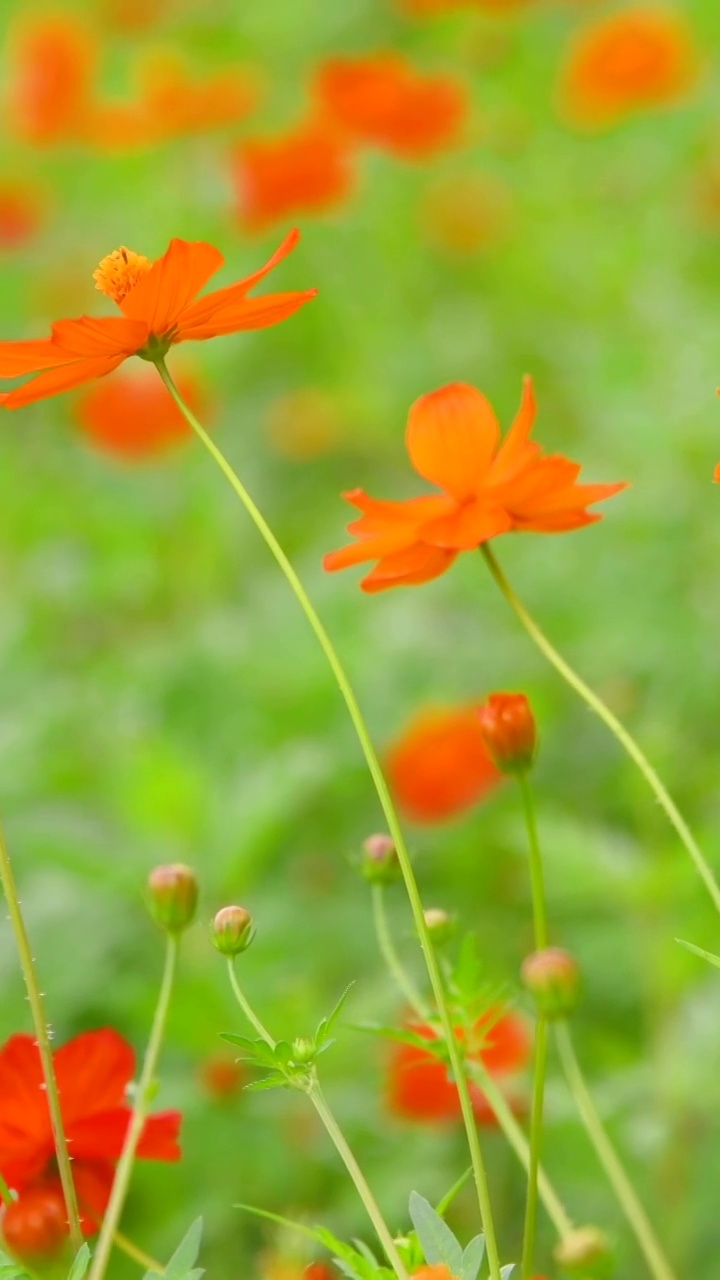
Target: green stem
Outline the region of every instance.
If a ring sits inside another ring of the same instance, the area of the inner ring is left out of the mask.
[[[422,947],[435,1000],[439,1013],[452,1070],[456,1082],[473,1169],[482,1226],[485,1237],[491,1280],[501,1280],[499,1255],[487,1180],[461,1052],[455,1034],[438,964],[425,921],[421,898],[402,830],[379,761],[358,703],[346,673],[327,633],[298,576],[269,525],[229,463],[181,397],[164,362],[157,362],[158,373],[181,412],[223,473],[248,513],[290,586],[327,660],[348,710],[396,848],[418,936]]]
[[[60,1100],[54,1068],[50,1037],[32,951],[20,904],[9,854],[3,835],[0,830],[0,882],[7,906],[30,1007],[36,1042],[40,1056],[57,1163],[66,1209],[72,1246],[76,1251],[81,1247],[83,1240],[80,1224],[77,1199],[63,1122]],[[2,1199],[8,1190],[3,1182]]]
[[[397,954],[389,927],[385,907],[384,887],[380,884],[374,884],[372,888],[373,917],[378,945],[382,957],[399,990],[403,993],[411,1008],[423,1016],[427,1014],[423,1000],[406,971]]]
[[[596,1110],[576,1055],[569,1026],[566,1022],[558,1022],[555,1029],[557,1045],[569,1088],[586,1131],[644,1256],[654,1280],[676,1280],[675,1274],[666,1258],[645,1211]]]
[[[311,1077],[303,1083],[289,1081],[307,1094],[347,1170],[389,1261],[399,1280],[408,1280],[407,1273],[378,1204],[350,1147],[322,1092],[314,1068]],[[228,958],[228,971],[233,992],[242,1011],[255,1030],[271,1049],[275,1049],[276,1041],[255,1013],[238,981],[233,958]]]
[[[611,711],[556,650],[539,627],[510,585],[489,545],[485,543],[480,549],[493,578],[507,602],[537,647],[565,680],[607,726],[642,773],[689,855],[716,908],[720,911],[720,888],[711,869],[684,819],[658,775],[635,740]]]
[[[165,1267],[136,1245],[130,1239],[117,1230],[114,1236],[114,1242],[118,1249],[147,1271],[151,1271],[161,1276],[165,1274]]]
[[[522,800],[528,839],[529,859],[532,894],[535,946],[536,950],[542,950],[548,946],[548,929],[543,867],[538,834],[537,823],[531,785],[527,774],[521,774],[518,779]]]
[[[121,1155],[117,1165],[110,1198],[96,1246],[88,1280],[102,1280],[106,1270],[128,1192],[137,1149],[150,1107],[161,1046],[165,1030],[179,953],[179,937],[169,934],[167,939],[164,969],[149,1040]]]

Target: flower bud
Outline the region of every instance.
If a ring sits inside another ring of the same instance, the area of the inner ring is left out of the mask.
[[[245,908],[235,905],[230,905],[220,909],[215,916],[213,923],[213,943],[220,952],[229,957],[234,957],[246,950],[255,936],[255,931],[251,915]]]
[[[497,768],[505,774],[522,775],[533,766],[537,745],[537,729],[529,701],[523,693],[492,693],[478,711],[481,733],[488,752]]]
[[[572,954],[562,948],[549,947],[531,954],[523,961],[521,969],[522,982],[535,999],[538,1011],[548,1019],[557,1019],[566,1017],[573,1012],[577,1004],[580,980],[580,971],[577,962]]]
[[[6,1207],[0,1222],[3,1241],[9,1252],[22,1261],[37,1264],[42,1260],[48,1261],[60,1254],[68,1239],[67,1213],[60,1188],[46,1187],[30,1188]]]
[[[554,1250],[554,1259],[562,1268],[575,1277],[584,1277],[588,1280],[601,1280],[612,1273],[613,1262],[609,1241],[604,1232],[593,1226],[583,1226],[573,1230],[561,1240]]]
[[[157,867],[151,872],[148,881],[148,888],[151,911],[157,923],[170,934],[179,934],[191,924],[196,912],[199,890],[195,874],[191,868],[182,864],[174,864]]]
[[[456,920],[442,908],[429,908],[424,911],[424,920],[434,946],[442,947],[451,939],[455,932]]]
[[[362,874],[367,881],[372,884],[388,885],[398,880],[402,874],[394,842],[388,834],[377,833],[368,837],[363,844]]]
[[[292,1041],[292,1061],[298,1065],[311,1063],[314,1059],[316,1055],[316,1050],[314,1041],[310,1038],[306,1037],[299,1037]]]

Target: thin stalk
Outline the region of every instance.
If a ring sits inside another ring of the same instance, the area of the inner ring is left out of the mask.
[[[408,1280],[407,1274],[381,1210],[353,1153],[322,1091],[314,1069],[307,1083],[297,1084],[308,1096],[343,1162],[389,1261],[399,1280]],[[274,1050],[277,1043],[254,1011],[243,991],[238,980],[233,959],[228,958],[228,970],[232,989],[239,1005],[248,1020],[261,1038]]]
[[[43,996],[40,990],[36,968],[18,894],[8,850],[0,830],[0,882],[7,906],[30,1007],[36,1042],[40,1056],[57,1163],[66,1209],[71,1242],[74,1250],[79,1250],[83,1242],[77,1199],[63,1122],[60,1100],[54,1068],[49,1032],[44,1010]],[[2,1199],[7,1190],[3,1183]]]
[[[720,911],[720,887],[711,868],[695,840],[689,827],[657,773],[635,740],[613,713],[564,659],[547,638],[512,588],[488,544],[484,544],[480,549],[493,579],[518,619],[534,643],[570,686],[610,730],[641,772],[688,853],[716,908]]]
[[[129,1188],[137,1149],[151,1103],[151,1097],[176,973],[179,950],[179,937],[168,933],[164,968],[149,1040],[121,1155],[117,1165],[110,1198],[101,1229],[89,1274],[88,1280],[101,1280],[106,1270]]]
[[[13,1203],[13,1197],[10,1190],[1,1173],[0,1174],[0,1199],[6,1207]]]
[[[348,710],[391,835],[394,841],[408,896],[416,929],[424,955],[458,1093],[473,1169],[482,1227],[485,1238],[491,1280],[501,1280],[500,1262],[487,1178],[461,1053],[454,1031],[440,971],[424,918],[422,902],[406,843],[379,760],[351,684],[328,634],[298,576],[269,525],[230,464],[181,397],[163,360],[159,360],[156,367],[170,394],[185,418],[225,476],[261,535],[292,590],[327,660]]]
[[[532,894],[535,950],[542,950],[548,946],[548,929],[543,866],[538,833],[534,802],[528,775],[524,773],[518,777],[527,832]]]
[[[647,1215],[610,1139],[594,1104],[576,1055],[569,1026],[566,1022],[557,1022],[555,1030],[557,1046],[569,1088],[583,1124],[630,1227],[644,1256],[654,1280],[676,1280],[676,1276],[665,1255]]]
[[[383,959],[398,988],[404,996],[413,1010],[424,1015],[426,1012],[423,1000],[401,962],[396,951],[388,923],[385,905],[384,887],[380,884],[371,885],[374,925],[379,949]]]
[[[114,1242],[118,1249],[147,1271],[151,1271],[161,1276],[165,1274],[165,1267],[136,1245],[127,1236],[116,1230],[114,1237]]]

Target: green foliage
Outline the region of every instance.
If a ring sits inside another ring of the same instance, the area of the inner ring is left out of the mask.
[[[76,1254],[69,1270],[67,1280],[83,1280],[90,1264],[92,1255],[90,1247],[88,1243],[84,1242]]]
[[[198,1218],[191,1225],[165,1267],[164,1274],[166,1280],[201,1280],[205,1272],[204,1268],[197,1268],[195,1264],[198,1258],[202,1240],[203,1228],[203,1218]],[[143,1280],[156,1280],[156,1272],[148,1271]]]
[[[241,1061],[259,1068],[271,1068],[271,1073],[259,1080],[252,1081],[245,1086],[247,1090],[258,1091],[281,1087],[292,1087],[307,1088],[313,1077],[313,1070],[318,1058],[334,1044],[331,1035],[353,983],[350,983],[329,1015],[321,1020],[313,1037],[298,1037],[291,1043],[281,1040],[272,1045],[267,1040],[260,1038],[254,1040],[232,1033],[221,1033],[224,1040],[244,1050]]]

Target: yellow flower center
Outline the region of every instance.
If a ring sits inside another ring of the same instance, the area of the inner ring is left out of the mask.
[[[139,281],[147,274],[153,264],[145,256],[138,254],[123,245],[103,258],[93,274],[96,288],[118,304],[122,302]]]

